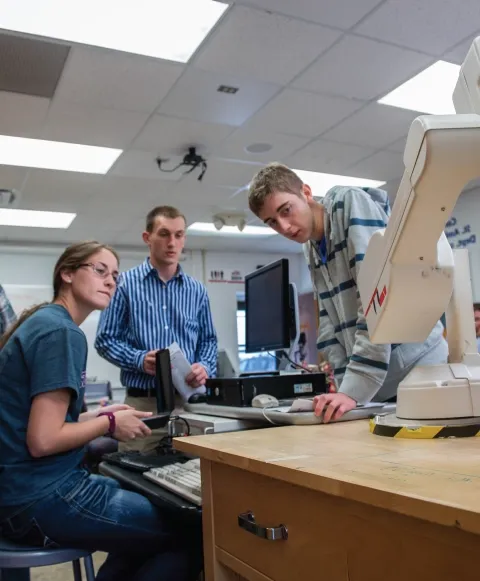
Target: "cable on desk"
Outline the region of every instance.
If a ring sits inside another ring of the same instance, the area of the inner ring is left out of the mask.
[[[277,426],[282,424],[280,424],[275,422],[270,418],[267,416],[266,411],[268,409],[273,409],[271,408],[263,407],[262,410],[263,415],[267,421],[269,421],[271,424]]]
[[[175,416],[171,417],[171,420],[174,421],[180,420],[181,421],[185,424],[186,430],[186,436],[190,436],[190,426],[187,420],[184,418],[180,416]]]

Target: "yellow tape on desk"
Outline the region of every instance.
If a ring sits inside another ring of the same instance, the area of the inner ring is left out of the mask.
[[[373,434],[387,437],[407,439],[438,439],[453,438],[476,437],[480,437],[480,423],[468,425],[446,426],[419,425],[414,427],[412,426],[392,426],[378,423],[376,418],[370,419],[370,432]]]

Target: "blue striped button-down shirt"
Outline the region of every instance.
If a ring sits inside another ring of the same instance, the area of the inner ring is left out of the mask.
[[[101,315],[95,345],[97,352],[108,361],[121,368],[121,381],[124,386],[148,389],[155,387],[155,378],[143,372],[144,357],[149,351],[165,348],[174,342],[178,343],[190,363],[200,363],[205,367],[209,376],[214,376],[216,371],[217,339],[213,324],[208,296],[204,285],[184,273],[180,267],[177,274],[166,283],[161,280],[147,257],[144,263],[122,274],[121,281],[109,306]]]

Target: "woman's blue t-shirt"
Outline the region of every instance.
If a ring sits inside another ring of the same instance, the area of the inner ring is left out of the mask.
[[[0,507],[25,505],[46,495],[78,468],[83,458],[84,447],[76,448],[67,452],[39,458],[31,457],[26,443],[28,421],[33,397],[42,393],[67,388],[71,390],[72,396],[65,422],[78,422],[84,396],[87,344],[85,335],[74,322],[66,309],[59,305],[51,304],[41,308],[27,319],[14,333],[0,352]]]

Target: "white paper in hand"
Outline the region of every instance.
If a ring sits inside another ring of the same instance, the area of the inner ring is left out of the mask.
[[[186,377],[191,373],[192,368],[178,344],[174,341],[169,347],[172,371],[172,380],[175,388],[181,396],[184,401],[188,401],[190,396],[195,393],[205,393],[206,389],[204,385],[197,388],[193,388],[187,384]]]
[[[313,399],[307,398],[299,398],[294,400],[291,406],[288,410],[288,413],[303,412],[309,412],[313,411]]]

